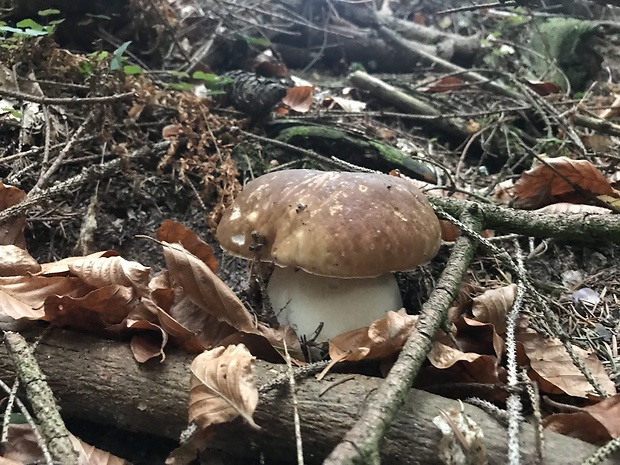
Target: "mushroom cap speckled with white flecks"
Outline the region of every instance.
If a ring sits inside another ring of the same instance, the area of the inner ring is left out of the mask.
[[[439,221],[424,194],[407,179],[382,174],[338,172],[299,169],[278,171],[264,175],[248,183],[224,214],[217,230],[217,237],[222,247],[233,255],[249,258],[257,257],[284,267],[298,267],[317,275],[345,278],[373,277],[389,272],[410,270],[431,260],[437,253],[441,240]],[[256,240],[251,235],[258,232],[258,241],[262,245],[254,253],[250,248]]]

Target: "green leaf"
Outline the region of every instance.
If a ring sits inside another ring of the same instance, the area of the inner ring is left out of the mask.
[[[267,47],[271,46],[271,42],[266,39],[262,38],[257,38],[249,36],[241,35],[241,37],[247,44],[252,45],[263,47]]]
[[[11,114],[14,118],[19,119],[21,119],[23,114],[22,113],[22,112],[13,108],[9,107],[7,108],[0,108],[0,111],[6,112]]]
[[[60,10],[51,8],[47,9],[46,9],[38,11],[38,15],[43,17],[48,16],[60,14]]]
[[[229,77],[221,77],[213,73],[206,73],[201,71],[197,71],[192,74],[192,79],[199,79],[204,81],[207,89],[214,90],[218,90],[224,85],[232,82],[234,80]]]
[[[123,72],[127,75],[131,75],[142,74],[143,70],[138,66],[134,65],[127,65],[123,67]]]
[[[35,21],[29,18],[22,20],[15,24],[18,28],[27,29],[31,29],[41,31],[43,30],[43,26]]]

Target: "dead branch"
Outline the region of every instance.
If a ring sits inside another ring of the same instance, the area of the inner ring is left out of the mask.
[[[473,207],[478,208],[483,218],[483,228],[495,229],[527,236],[543,238],[552,238],[560,240],[580,241],[588,243],[603,240],[613,242],[620,242],[620,215],[588,214],[552,214],[512,209],[489,203],[466,201],[443,197],[428,196],[429,201],[437,208],[444,211],[457,218],[466,210]]]
[[[62,330],[55,330],[40,343],[35,354],[65,415],[84,418],[132,430],[176,438],[186,425],[190,361],[194,356],[182,353],[169,353],[165,361],[139,365],[134,361],[128,343],[103,340],[90,336]],[[320,463],[357,419],[370,394],[376,390],[382,380],[358,375],[333,375],[321,383],[312,378],[297,381],[302,433],[307,454],[306,463]],[[262,452],[268,463],[277,460],[292,460],[295,456],[292,401],[283,387],[263,393],[254,419],[263,428],[257,432],[239,422],[218,426],[213,444],[238,456],[256,457]],[[410,393],[385,438],[381,452],[383,463],[439,465],[436,446],[441,434],[431,421],[441,410],[460,409],[458,402],[413,389]],[[596,447],[561,435],[546,433],[544,455],[546,465],[577,463],[594,452]],[[483,430],[491,464],[506,464],[506,431],[498,422],[478,408],[466,404],[465,411]],[[285,366],[257,362],[256,382],[262,386],[285,371]],[[522,449],[524,463],[535,459],[535,430],[524,424],[522,433],[525,440]],[[14,370],[4,348],[0,350],[0,379],[13,380]],[[620,459],[616,456],[600,463],[611,465]],[[325,386],[335,385],[322,394]],[[30,336],[36,336],[41,331],[34,331]]]

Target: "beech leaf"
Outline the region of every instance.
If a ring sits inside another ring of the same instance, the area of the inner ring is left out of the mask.
[[[13,245],[0,245],[0,276],[18,276],[37,273],[41,270],[41,266],[36,261],[26,250]]]
[[[567,157],[546,158],[543,162],[536,163],[532,169],[524,172],[514,186],[513,192],[516,198],[515,205],[525,208],[539,208],[553,202],[555,197],[574,192],[577,186],[582,189],[598,195],[608,195],[614,197],[619,197],[602,173],[589,160],[574,160]]]
[[[23,318],[33,320],[43,319],[44,315],[44,302],[50,295],[62,295],[79,297],[84,295],[92,289],[77,278],[32,276],[0,277],[0,316],[6,316],[16,319]]]
[[[505,334],[506,330],[506,315],[510,310],[516,296],[517,288],[515,283],[510,285],[485,291],[482,295],[478,296],[473,299],[472,314],[477,321],[492,324],[499,335]]]
[[[584,398],[596,394],[593,388],[578,368],[574,365],[561,341],[555,338],[545,338],[532,330],[524,330],[517,333],[517,340],[522,344],[526,354],[529,359],[532,370],[531,377],[539,382],[541,391],[553,394],[567,394],[572,396]],[[589,353],[579,347],[573,346],[574,350],[605,391],[611,395],[616,393],[615,386],[607,374],[601,362],[594,353]]]
[[[213,272],[217,272],[217,261],[213,253],[211,246],[202,240],[196,233],[177,222],[169,220],[165,220],[162,225],[158,228],[156,236],[158,240],[170,243],[179,242],[188,251],[205,263]]]
[[[243,344],[220,347],[204,352],[196,357],[190,367],[192,375],[190,384],[189,405],[189,420],[204,429],[211,425],[230,421],[241,415],[252,427],[258,428],[252,417],[258,403],[258,391],[253,380],[253,367],[255,359]]]
[[[135,288],[142,295],[148,295],[148,285],[150,278],[150,268],[146,267],[135,261],[129,261],[119,256],[107,257],[92,256],[82,257],[82,260],[75,260],[68,264],[70,272],[84,281],[94,287],[103,287],[111,285],[118,285]]]
[[[213,272],[205,263],[189,252],[181,244],[172,244],[162,241],[165,259],[171,281],[182,288],[185,293],[192,301],[196,305],[208,313],[215,316],[219,321],[224,322],[234,327],[239,331],[256,332],[256,326],[253,319],[248,311],[233,291],[219,278]]]
[[[339,360],[356,361],[366,359],[381,359],[397,353],[402,349],[418,317],[407,315],[406,310],[402,309],[397,312],[388,311],[385,318],[374,321],[370,327],[364,327],[336,336],[329,341],[329,352],[332,360]]]

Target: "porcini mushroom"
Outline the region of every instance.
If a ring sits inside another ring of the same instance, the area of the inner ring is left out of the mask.
[[[383,174],[335,172],[301,169],[278,171],[264,175],[248,183],[223,216],[217,230],[217,237],[222,247],[232,255],[272,262],[276,265],[267,288],[269,298],[281,324],[293,325],[298,335],[310,338],[317,328],[324,323],[317,341],[324,341],[344,332],[367,326],[390,310],[399,310],[402,306],[401,297],[393,272],[411,270],[431,260],[438,251],[441,239],[439,221],[423,193],[408,180]],[[258,249],[250,250],[257,241],[262,245]]]

